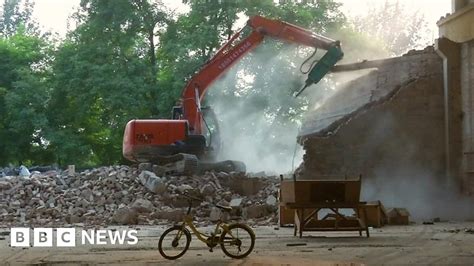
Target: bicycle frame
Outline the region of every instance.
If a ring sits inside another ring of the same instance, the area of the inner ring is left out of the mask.
[[[181,226],[183,228],[189,227],[199,240],[209,245],[217,244],[221,242],[219,237],[219,241],[215,241],[215,236],[218,236],[219,230],[221,227],[223,231],[220,233],[228,232],[230,236],[233,240],[235,237],[231,234],[233,233],[229,231],[227,223],[226,223],[219,219],[217,222],[216,226],[212,235],[208,235],[204,233],[199,232],[197,228],[195,226],[193,222],[193,216],[191,215],[192,201],[191,199],[188,199],[189,205],[187,212],[183,219]],[[178,233],[178,234],[175,239],[180,239],[182,235],[182,233]]]
[[[161,255],[167,259],[173,260],[182,256],[188,249],[192,239],[191,234],[194,234],[198,239],[209,247],[209,251],[212,252],[214,247],[220,244],[221,248],[226,255],[232,258],[239,259],[246,257],[252,252],[255,242],[255,234],[249,226],[239,223],[234,223],[228,224],[220,219],[216,223],[214,231],[208,234],[202,233],[196,227],[193,222],[193,214],[191,216],[192,200],[201,200],[188,195],[184,195],[188,198],[189,205],[188,210],[182,221],[167,229],[161,236],[158,245],[159,250]],[[167,254],[163,248],[163,242],[166,236],[175,231],[177,231],[172,240],[170,248],[178,248],[178,246],[183,249],[180,254],[174,255]],[[250,240],[250,245],[243,244],[244,250],[242,252],[242,239],[247,243],[246,235],[248,235],[248,240]],[[187,238],[185,244],[180,246],[179,241],[184,236]],[[239,229],[244,230],[244,238],[239,239]],[[229,211],[232,209],[217,204],[216,207]],[[229,247],[237,247],[238,249],[237,253],[228,250]],[[231,230],[238,229],[233,233]]]
[[[199,240],[207,244],[213,244],[210,242],[215,240],[210,237],[213,236],[218,236],[220,227],[224,231],[222,232],[227,232],[228,230],[228,225],[220,220],[218,221],[214,230],[213,235],[208,235],[204,233],[199,232],[199,231],[195,226],[193,222],[193,216],[192,216],[188,214],[188,215],[185,216],[183,220],[182,227],[189,227]]]

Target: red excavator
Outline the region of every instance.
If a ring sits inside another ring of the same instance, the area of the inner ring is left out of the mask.
[[[244,38],[238,39],[245,28],[236,32],[201,69],[189,81],[184,89],[178,106],[173,107],[172,119],[144,120],[132,120],[127,123],[124,134],[123,145],[123,156],[132,162],[150,162],[162,166],[164,173],[184,174],[188,175],[208,170],[225,171],[240,171],[245,172],[245,165],[238,161],[211,162],[218,148],[216,142],[211,139],[216,137],[207,120],[214,115],[209,109],[200,106],[210,85],[240,59],[260,44],[266,36],[288,42],[316,48],[314,54],[319,48],[327,51],[318,61],[314,61],[308,73],[308,77],[303,88],[295,95],[297,96],[309,85],[319,82],[343,56],[339,42],[316,34],[300,27],[281,21],[264,18],[260,16],[254,16],[248,20],[247,25],[252,31]]]

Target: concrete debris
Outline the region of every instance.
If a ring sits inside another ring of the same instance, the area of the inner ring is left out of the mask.
[[[19,172],[14,175],[0,177],[0,223],[4,226],[61,226],[67,224],[83,224],[89,226],[117,224],[125,225],[136,224],[148,225],[167,224],[181,220],[187,211],[188,202],[180,193],[187,191],[204,200],[200,202],[193,202],[193,213],[196,224],[205,226],[218,219],[225,219],[237,216],[250,219],[247,223],[260,225],[271,224],[277,222],[276,200],[275,196],[280,182],[277,177],[256,177],[252,178],[240,173],[215,173],[211,172],[194,176],[163,176],[154,170],[162,171],[153,165],[141,165],[140,168],[125,166],[114,166],[91,169],[80,172],[76,170],[72,176],[70,171],[53,170],[49,169],[45,172],[31,172],[29,176],[18,176]],[[214,207],[213,203],[234,207],[230,214]]]
[[[138,220],[138,215],[137,211],[131,208],[127,207],[123,207],[118,209],[115,213],[113,217],[113,221],[119,224],[125,225],[136,224],[137,224]]]
[[[177,222],[182,220],[185,214],[185,211],[181,209],[176,209],[168,207],[166,207],[161,210],[157,212],[152,214],[152,218],[165,220],[173,222]]]
[[[193,189],[193,187],[187,184],[183,184],[179,186],[178,185],[177,190],[182,193],[192,191]]]
[[[219,221],[217,220],[221,219],[222,212],[219,208],[215,207],[212,207],[210,214],[210,217],[209,217],[212,222]]]
[[[465,228],[463,229],[458,228],[454,229],[444,229],[441,231],[451,233],[457,233],[455,234],[462,232],[469,234],[474,234],[474,229],[472,228]]]
[[[140,213],[148,213],[153,211],[154,207],[153,203],[151,201],[144,199],[138,199],[131,205],[132,209],[133,209]]]
[[[241,198],[234,198],[236,199],[232,199],[230,202],[229,206],[233,208],[237,208],[241,206],[242,202],[243,199]]]
[[[9,182],[5,181],[0,181],[0,189],[2,189],[2,190],[10,188],[11,184]]]
[[[214,195],[215,191],[216,193],[216,188],[209,183],[210,184],[205,184],[201,189],[201,194],[205,196],[210,196]]]
[[[141,171],[152,171],[153,169],[153,164],[151,163],[140,163],[138,166],[138,170]]]
[[[387,211],[387,213],[390,225],[408,225],[409,223],[409,217],[410,215],[408,211],[404,208],[392,208]]]
[[[30,172],[29,172],[28,168],[27,168],[23,165],[20,166],[20,171],[19,175],[23,177],[28,177],[30,176]]]
[[[165,191],[166,191],[166,187],[161,178],[157,177],[155,173],[145,170],[144,170],[140,172],[139,178],[141,183],[150,191],[157,194],[161,193]]]
[[[266,205],[252,205],[243,209],[243,217],[247,219],[260,218],[267,216],[269,213],[268,209]]]
[[[464,232],[470,234],[474,234],[474,229],[472,228],[465,228]]]
[[[275,196],[271,195],[269,195],[266,200],[266,204],[272,206],[273,206],[277,204],[277,200]]]

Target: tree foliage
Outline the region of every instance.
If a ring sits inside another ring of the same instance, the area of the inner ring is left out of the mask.
[[[0,39],[0,140],[0,160],[5,162],[35,160],[41,162],[48,161],[51,155],[46,146],[43,129],[47,122],[45,111],[48,95],[47,79],[48,74],[44,66],[47,62],[49,50],[48,45],[40,38],[27,35],[21,26],[16,33],[7,39]]]
[[[121,160],[121,140],[124,126],[128,120],[141,117],[152,117],[158,115],[157,107],[156,68],[155,47],[149,36],[154,36],[157,25],[166,21],[166,14],[157,12],[157,6],[144,0],[128,1],[94,0],[83,0],[79,11],[76,15],[77,20],[81,22],[80,26],[69,35],[69,39],[59,48],[53,67],[54,77],[52,78],[53,88],[51,103],[49,107],[51,122],[51,142],[60,156],[60,163],[71,163],[94,164],[100,162],[110,164]],[[62,146],[64,142],[73,140],[70,145]],[[77,156],[77,150],[81,151],[81,156]],[[62,110],[61,114],[55,111]]]
[[[15,35],[21,26],[25,32],[31,35],[35,35],[39,33],[37,23],[32,19],[32,15],[34,7],[34,2],[30,0],[3,0],[0,6],[0,37],[9,37]]]
[[[398,1],[390,1],[386,0],[382,5],[373,5],[365,15],[355,17],[351,19],[353,26],[356,31],[369,37],[372,42],[378,42],[382,44],[384,49],[388,51],[393,56],[401,55],[411,49],[423,47],[428,43],[422,37],[426,35],[427,29],[427,23],[423,15],[416,11],[411,11],[405,6]]]

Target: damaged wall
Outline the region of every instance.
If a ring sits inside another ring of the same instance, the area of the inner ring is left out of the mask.
[[[415,220],[431,219],[435,217],[458,220],[471,219],[474,215],[472,200],[459,193],[459,186],[451,188],[452,183],[460,185],[461,175],[454,175],[448,179],[446,148],[448,145],[455,160],[454,165],[458,165],[461,157],[461,123],[463,115],[459,106],[460,99],[459,87],[451,86],[451,91],[444,91],[443,74],[443,60],[430,48],[423,51],[379,62],[378,70],[372,72],[367,75],[348,83],[336,96],[325,104],[332,104],[312,114],[319,119],[308,120],[306,128],[319,128],[301,137],[305,151],[304,160],[296,172],[298,179],[328,179],[336,177],[362,175],[362,183],[361,200],[381,200],[386,207],[405,207],[410,211],[411,217]],[[332,108],[354,110],[349,113],[334,117],[327,111]],[[317,123],[325,119],[331,122],[318,127]],[[457,104],[456,108],[450,108],[448,103]],[[354,91],[361,95],[370,95],[357,98]],[[463,71],[472,75],[473,71]],[[450,69],[453,73],[460,70]],[[451,122],[447,123],[446,116]]]
[[[402,57],[382,60],[377,70],[349,83],[321,108],[314,112],[306,127],[316,129],[312,132],[308,131],[302,136],[306,153],[302,164],[298,170],[298,178],[312,179],[330,175],[361,175],[366,179],[384,176],[407,176],[414,177],[420,174],[441,178],[446,174],[444,140],[445,136],[444,111],[444,98],[442,68],[442,61],[430,46],[423,51],[409,54]],[[334,116],[338,111],[344,115]],[[344,109],[349,111],[344,114]]]
[[[433,47],[428,47],[422,51],[411,51],[406,55],[401,57],[363,62],[361,65],[366,65],[372,67],[365,70],[337,73],[333,74],[336,80],[348,76],[361,76],[351,81],[341,85],[335,94],[325,101],[323,105],[315,110],[309,112],[299,134],[301,138],[313,135],[320,135],[320,131],[327,130],[327,127],[336,121],[353,112],[364,105],[381,99],[391,92],[401,84],[413,79],[442,73],[442,64],[440,58],[434,51]]]

